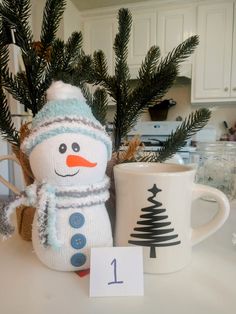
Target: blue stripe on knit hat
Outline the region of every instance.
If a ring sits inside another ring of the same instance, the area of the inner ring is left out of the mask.
[[[36,146],[49,138],[50,138],[59,134],[68,133],[79,133],[93,138],[104,143],[107,149],[107,153],[108,159],[109,161],[111,157],[112,147],[111,139],[100,131],[96,132],[94,132],[90,129],[84,129],[81,125],[68,127],[69,126],[63,126],[63,121],[60,127],[56,126],[52,129],[47,131],[41,132],[40,130],[34,139],[32,139],[32,136],[27,137],[22,144],[21,148],[22,148],[23,151],[28,157],[31,152]]]
[[[32,122],[32,129],[36,128],[40,125],[44,124],[47,120],[52,120],[57,118],[74,117],[76,116],[81,118],[85,118],[96,124],[101,124],[95,118],[92,113],[91,108],[84,101],[76,99],[63,99],[59,100],[54,100],[47,102],[41,110],[37,113]]]
[[[111,158],[112,146],[111,140],[103,127],[98,120],[94,117],[90,108],[83,99],[70,98],[68,99],[62,99],[52,100],[46,103],[42,109],[35,116],[32,121],[32,125],[31,132],[28,137],[25,138],[21,146],[22,149],[28,156],[35,146],[39,144],[45,140],[58,134],[69,133],[80,133],[94,138],[103,142],[107,149],[108,160]],[[58,126],[58,121],[62,120],[60,126]],[[66,119],[67,127],[63,125]],[[47,125],[50,126],[50,130],[47,130]],[[71,126],[67,126],[69,125],[71,120]],[[86,125],[89,128],[86,130]],[[78,118],[78,121],[74,120]],[[85,128],[82,128],[84,124]]]

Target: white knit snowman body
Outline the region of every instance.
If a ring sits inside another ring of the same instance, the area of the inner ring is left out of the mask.
[[[101,142],[88,136],[81,134],[66,133],[54,136],[36,146],[29,156],[31,167],[36,179],[39,182],[46,181],[55,190],[54,195],[56,218],[56,235],[59,247],[43,246],[40,242],[38,227],[39,212],[37,210],[33,224],[33,233],[32,238],[34,250],[38,257],[44,264],[53,269],[64,271],[71,271],[89,268],[89,263],[90,249],[93,247],[99,247],[112,246],[112,238],[109,218],[104,203],[108,196],[108,186],[109,182],[108,178],[104,175],[106,167],[107,154],[105,145]],[[82,195],[82,197],[77,197],[77,195]]]
[[[88,269],[90,264],[90,249],[93,247],[105,247],[112,246],[112,238],[109,227],[109,220],[104,205],[95,205],[91,207],[84,207],[80,209],[76,209],[72,208],[67,210],[66,212],[61,210],[57,216],[58,239],[62,241],[62,247],[56,250],[50,247],[44,248],[41,244],[38,236],[37,225],[37,216],[34,217],[32,238],[34,251],[43,264],[54,270],[65,271],[73,271],[85,269]]]
[[[13,229],[9,222],[9,217],[14,208],[20,204],[36,206],[36,213],[34,218],[32,240],[35,253],[44,264],[50,268],[62,271],[73,271],[89,268],[90,260],[90,251],[92,247],[103,247],[112,246],[113,242],[110,221],[105,206],[105,202],[109,197],[109,179],[105,174],[107,163],[111,156],[111,140],[102,125],[96,120],[78,88],[62,82],[54,82],[47,92],[48,101],[33,119],[30,135],[23,141],[21,148],[29,157],[31,167],[36,182],[27,188],[21,198],[17,200],[2,212],[0,219],[2,226],[0,230],[4,236],[8,236]]]

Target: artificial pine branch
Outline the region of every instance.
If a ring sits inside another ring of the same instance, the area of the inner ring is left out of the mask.
[[[108,106],[107,94],[106,93],[104,89],[97,88],[93,94],[93,100],[91,105],[91,109],[93,114],[98,121],[103,125],[107,124],[106,123],[106,117]]]
[[[66,43],[60,39],[56,39],[53,43],[51,48],[50,61],[47,66],[45,74],[45,83],[46,89],[53,79],[63,79],[63,77],[66,77],[66,83],[70,83],[73,84],[73,80],[75,76],[77,71],[75,69],[81,58],[82,52],[82,33],[74,32],[68,39]],[[69,79],[69,76],[73,76],[71,78],[71,82]],[[76,79],[80,81],[80,78]]]
[[[16,100],[23,104],[29,109],[33,111],[32,104],[29,97],[28,96],[28,86],[25,85],[25,81],[27,80],[26,76],[22,73],[21,77],[13,75],[13,74],[8,71],[2,71],[1,75],[1,81],[2,85],[14,98]],[[21,79],[24,75],[24,79],[22,81]]]
[[[170,63],[174,63],[176,65],[180,65],[178,64],[184,61],[192,54],[199,43],[199,39],[197,35],[187,38],[183,43],[180,44],[170,52],[167,55],[163,60],[162,63],[163,64],[162,66]]]
[[[130,11],[125,9],[120,9],[118,13],[118,32],[116,35],[114,42],[114,49],[116,58],[115,71],[115,75],[113,79],[115,88],[111,87],[111,95],[116,101],[116,111],[114,119],[114,146],[116,151],[120,148],[121,140],[126,132],[127,126],[126,119],[125,114],[126,116],[125,108],[127,108],[128,96],[130,92],[129,82],[130,78],[130,74],[127,62],[128,52],[128,46],[131,29],[132,21],[132,17]]]
[[[0,76],[3,71],[5,72],[7,68],[9,60],[9,52],[6,43],[5,39],[3,26],[1,22],[0,25]]]
[[[81,53],[78,59],[78,63],[77,64],[74,68],[74,76],[76,81],[80,81],[82,83],[87,83],[92,81],[92,78],[94,74],[93,69],[93,61],[91,56],[89,55],[85,55],[84,51],[81,48]],[[75,84],[78,86],[79,86],[79,84]]]
[[[113,46],[116,58],[115,63],[116,61],[115,68],[115,74],[118,82],[123,83],[121,82],[126,81],[131,78],[130,77],[129,70],[127,62],[128,52],[128,46],[131,29],[132,22],[132,18],[131,14],[128,10],[124,9],[120,9],[118,13],[118,21],[123,21],[123,23],[119,22],[118,27],[118,32],[115,37],[114,44],[114,46]]]
[[[8,50],[6,44],[6,39],[4,31],[4,28],[2,23],[0,23],[0,130],[4,139],[5,139],[15,146],[19,146],[19,139],[17,130],[15,128],[11,118],[11,114],[9,108],[6,97],[3,91],[2,86],[2,72],[5,72],[7,68],[9,60],[9,55]]]
[[[159,151],[154,154],[153,153],[147,154],[142,158],[140,158],[140,161],[149,161],[162,162],[170,158],[178,151],[185,146],[186,141],[191,138],[194,134],[203,128],[207,123],[211,116],[211,112],[206,108],[202,108],[190,114],[181,124],[173,133],[173,131],[167,139],[163,144]]]
[[[14,146],[18,147],[20,145],[18,133],[12,121],[11,115],[8,104],[6,98],[6,97],[1,87],[0,92],[0,122],[1,120],[0,126],[0,130],[3,137],[5,139]]]
[[[144,61],[143,61],[139,70],[138,77],[138,79],[144,83],[145,83],[147,79],[149,80],[152,75],[156,72],[156,68],[161,54],[159,47],[153,46],[152,46],[149,50],[146,56]]]
[[[34,115],[41,109],[45,102],[45,92],[58,73],[73,74],[74,79],[76,74],[74,69],[81,60],[82,50],[81,51],[82,41],[82,37],[81,33],[75,32],[72,34],[66,43],[56,38],[56,34],[65,6],[66,0],[47,0],[44,7],[40,41],[38,42],[33,41],[33,36],[29,25],[30,9],[30,0],[3,0],[0,6],[0,64],[1,86],[7,91],[28,110]],[[8,46],[10,43],[18,46],[20,50],[23,63],[23,69],[15,75],[10,72],[8,66]],[[88,66],[82,71],[80,68],[80,72],[89,72]]]
[[[81,33],[74,32],[66,43],[56,38],[56,34],[65,6],[66,0],[46,0],[43,16],[40,41],[34,42],[29,22],[31,6],[30,5],[31,0],[2,0],[0,6],[0,86],[5,90],[1,91],[0,100],[0,130],[4,138],[14,146],[14,152],[19,151],[20,142],[17,131],[13,123],[10,112],[8,103],[6,99],[4,91],[7,91],[18,101],[24,106],[25,110],[29,110],[34,115],[40,110],[45,103],[45,92],[53,80],[59,72],[68,77],[68,82],[71,83],[69,77],[72,73],[74,79],[76,75],[74,68],[78,67],[78,63],[85,57],[81,50],[82,42],[82,38]],[[23,67],[15,76],[10,72],[8,67],[9,61],[9,43],[18,46],[23,63]],[[80,72],[89,72],[88,63],[83,62],[85,69],[80,68]]]
[[[82,36],[81,32],[73,32],[66,43],[65,48],[65,54],[64,67],[75,67],[78,62],[78,58],[79,58],[81,54],[82,44]]]
[[[118,32],[115,38],[114,44],[115,60],[115,74],[112,76],[108,76],[106,59],[104,53],[100,51],[94,53],[94,74],[91,82],[95,84],[99,84],[105,88],[107,92],[114,100],[116,104],[116,111],[114,119],[114,151],[118,152],[120,148],[122,139],[125,137],[131,128],[136,122],[141,113],[150,106],[150,102],[154,100],[158,100],[162,98],[173,84],[179,72],[179,64],[185,60],[195,49],[198,44],[198,36],[193,36],[183,42],[170,52],[165,58],[160,59],[160,51],[158,47],[154,46],[150,48],[145,59],[142,64],[137,79],[137,85],[132,91],[130,87],[130,75],[127,62],[128,50],[128,44],[130,35],[132,20],[132,16],[128,9],[120,9],[118,15]],[[208,113],[204,111],[200,118],[204,122],[208,117]],[[194,131],[194,125],[198,126],[199,121],[195,115],[196,120],[192,121]],[[184,134],[185,138],[192,132],[188,127]],[[183,142],[179,142],[180,147]]]
[[[155,73],[148,78],[146,74],[146,81],[139,80],[136,88],[129,94],[127,103],[126,112],[126,126],[123,130],[123,136],[127,135],[127,134],[137,121],[137,119],[144,110],[148,108],[149,104],[153,99],[157,100],[162,98],[173,84],[176,78],[177,74],[177,70],[175,66],[171,63],[163,67],[159,68],[158,72]]]
[[[42,26],[40,39],[45,49],[51,46],[53,41],[55,40],[56,33],[58,29],[60,21],[66,5],[66,1],[64,0],[47,0],[45,6],[43,16]]]
[[[103,52],[104,51],[98,50],[100,51],[95,51],[93,56],[94,70],[95,75],[93,78],[95,84],[100,84],[104,86],[105,88],[109,89],[110,87],[109,82],[110,84],[110,79],[111,79],[108,73],[108,69],[107,62],[105,55]]]
[[[17,44],[22,50],[26,55],[31,49],[30,43],[32,40],[32,32],[29,25],[28,21],[30,13],[30,0],[3,0],[0,6],[0,15],[2,16],[3,20],[8,27],[14,32],[14,36]]]
[[[93,96],[89,89],[88,85],[86,84],[82,84],[81,89],[82,93],[86,100],[87,103],[91,108],[93,104]]]

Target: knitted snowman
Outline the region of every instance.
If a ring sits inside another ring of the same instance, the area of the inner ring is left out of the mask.
[[[21,148],[29,157],[31,168],[35,178],[34,184],[28,186],[21,197],[4,209],[0,218],[1,225],[0,230],[6,236],[13,232],[9,219],[11,212],[20,204],[35,206],[36,212],[33,223],[32,240],[35,253],[44,264],[53,269],[63,271],[73,271],[89,268],[90,257],[90,248],[95,247],[103,247],[112,246],[112,238],[110,222],[105,206],[105,202],[109,196],[109,180],[105,173],[107,162],[111,156],[111,141],[104,128],[93,116],[90,108],[86,103],[79,88],[59,81],[53,83],[47,92],[47,103],[38,113],[33,120],[30,135],[23,142]]]

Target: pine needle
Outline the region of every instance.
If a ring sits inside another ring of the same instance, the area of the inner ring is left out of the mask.
[[[207,108],[202,108],[190,114],[174,132],[172,132],[158,152],[154,154],[148,154],[139,160],[142,161],[148,161],[163,162],[168,159],[172,157],[178,151],[185,146],[187,140],[191,138],[195,134],[205,126],[210,118],[211,114],[210,110],[206,109]]]
[[[162,98],[173,84],[178,74],[179,68],[179,64],[187,58],[194,50],[198,43],[198,37],[194,35],[179,45],[174,49],[164,58],[160,58],[161,53],[159,47],[154,46],[150,48],[144,60],[141,65],[137,79],[137,86],[132,89],[130,87],[130,74],[127,61],[128,53],[128,46],[132,23],[132,15],[128,9],[120,9],[118,13],[118,31],[115,37],[113,48],[115,55],[115,74],[109,77],[106,57],[102,51],[95,52],[93,57],[94,67],[94,75],[90,79],[90,83],[103,86],[107,92],[113,99],[116,105],[116,110],[114,118],[114,126],[113,137],[114,141],[113,146],[115,152],[119,151],[122,140],[136,123],[138,118],[142,112],[150,106],[150,102],[154,100],[158,100]]]
[[[96,119],[103,125],[107,124],[106,123],[106,117],[108,106],[107,94],[106,93],[104,89],[97,88],[93,94],[91,106],[92,112]]]
[[[20,146],[19,137],[18,132],[14,126],[14,125],[12,121],[11,115],[7,101],[2,89],[0,89],[0,121],[1,121],[0,125],[0,129],[2,137],[10,143],[15,146]]]
[[[61,18],[65,8],[66,2],[65,0],[47,0],[44,8],[42,26],[41,34],[40,39],[45,48],[46,48],[52,45],[52,44],[55,39],[56,33],[58,29]]]

